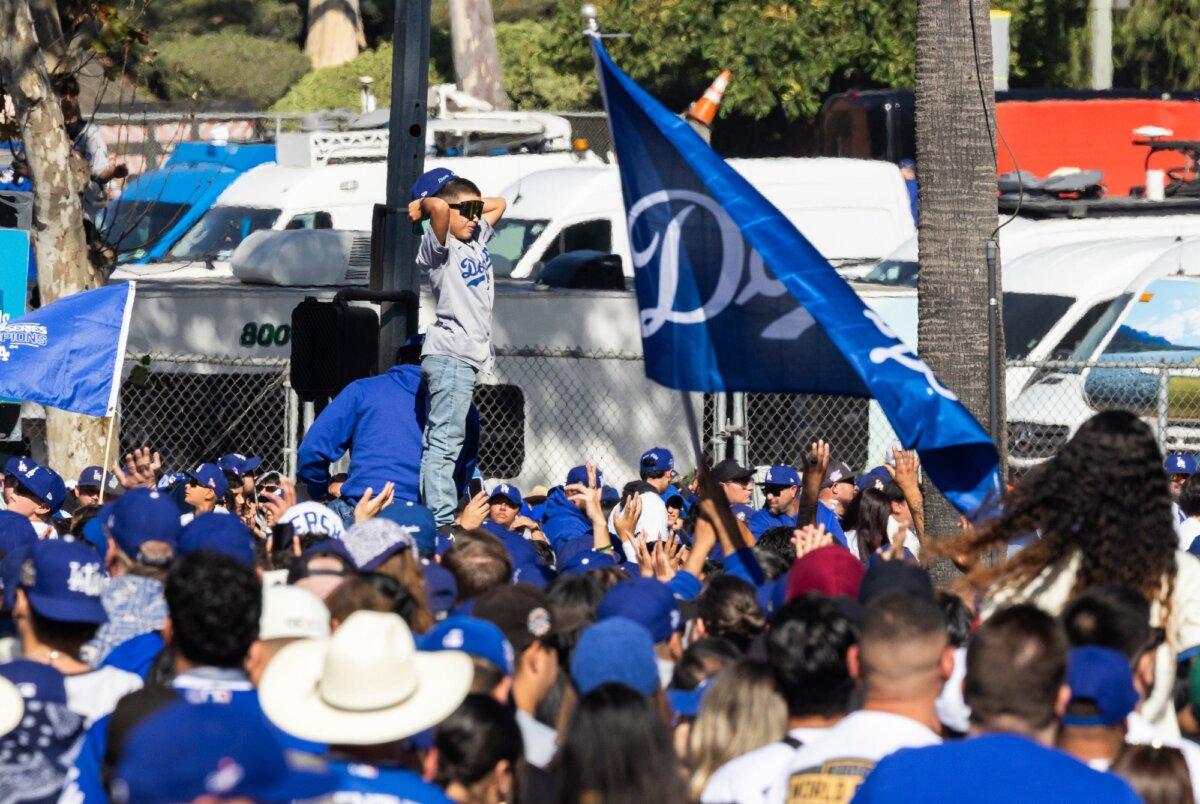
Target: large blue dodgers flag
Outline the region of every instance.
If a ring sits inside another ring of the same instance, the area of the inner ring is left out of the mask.
[[[689,391],[819,393],[876,398],[906,449],[916,449],[930,478],[960,512],[971,514],[996,497],[1001,489],[997,450],[983,428],[917,355],[866,305],[790,221],[720,157],[681,119],[667,110],[614,64],[598,37],[592,43],[618,159],[628,223],[647,376],[665,386]]]
[[[125,347],[135,291],[135,283],[120,283],[63,297],[28,314],[0,323],[0,397],[31,401],[73,412],[99,417],[112,415],[116,407]]]

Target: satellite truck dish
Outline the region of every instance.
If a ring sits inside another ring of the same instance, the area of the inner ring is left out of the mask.
[[[1164,138],[1173,136],[1174,131],[1163,127],[1151,125],[1147,125],[1136,128],[1132,131],[1133,135],[1137,137],[1142,137],[1150,139],[1157,138]]]

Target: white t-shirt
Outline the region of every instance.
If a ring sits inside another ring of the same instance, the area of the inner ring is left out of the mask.
[[[1157,651],[1155,661],[1156,683],[1141,710],[1142,715],[1166,736],[1176,740],[1180,735],[1172,698],[1172,682],[1175,677],[1178,653],[1200,646],[1200,560],[1186,552],[1176,551],[1177,568],[1166,641]],[[1070,598],[1080,560],[1077,554],[1057,566],[1049,567],[1022,589],[1004,589],[992,595],[981,610],[982,619],[986,619],[1000,607],[1012,603],[1029,602],[1058,617]],[[1157,626],[1162,626],[1162,608],[1155,602],[1151,608],[1151,623]]]
[[[798,750],[820,739],[828,732],[829,728],[797,728],[790,731],[787,735],[800,743],[796,748],[781,740],[770,743],[729,761],[716,770],[709,779],[701,795],[701,804],[747,804],[765,801],[771,782],[786,771]]]
[[[668,531],[667,522],[667,513],[665,503],[657,493],[648,491],[640,493],[642,509],[635,527],[635,533],[643,533],[648,543],[661,539],[665,539]],[[614,507],[610,514],[608,521],[608,529],[611,534],[616,534],[615,518],[623,512],[624,508],[623,504]],[[636,554],[633,560],[636,561]]]
[[[92,671],[74,675],[66,675],[63,680],[68,706],[70,710],[84,717],[85,721],[85,728],[89,728],[94,722],[110,714],[122,697],[143,687],[143,680],[136,674],[115,668],[106,666]]]
[[[935,709],[942,724],[956,731],[966,733],[969,729],[970,708],[966,705],[963,692],[963,685],[966,669],[966,647],[959,647],[954,650],[954,667],[950,677],[945,683],[941,693],[935,702]]]
[[[766,801],[793,804],[808,801],[818,801],[824,804],[844,804],[852,799],[857,788],[880,760],[902,748],[935,745],[941,742],[940,737],[926,726],[910,718],[890,713],[860,710],[851,714],[827,731],[823,738],[797,751],[785,772],[776,778],[767,795]]]
[[[524,711],[518,709],[515,713],[516,722],[522,734],[525,758],[530,764],[540,768],[545,768],[553,759],[557,751],[557,734],[555,730],[539,721]]]
[[[1195,800],[1200,803],[1200,746],[1188,739],[1170,737],[1151,724],[1139,711],[1135,711],[1126,719],[1126,744],[1145,745],[1157,742],[1165,746],[1177,748],[1183,755],[1187,765]]]
[[[1187,551],[1195,539],[1200,536],[1200,519],[1193,517],[1187,517],[1183,521],[1176,524],[1175,529],[1178,536],[1181,550]]]

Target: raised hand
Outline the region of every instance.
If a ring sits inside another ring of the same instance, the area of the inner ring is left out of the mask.
[[[489,509],[488,502],[489,497],[486,491],[482,491],[468,502],[458,519],[458,526],[469,531],[481,527],[487,518]]]
[[[124,456],[125,468],[115,467],[111,470],[125,490],[141,487],[154,489],[157,481],[159,471],[162,465],[162,459],[158,452],[153,451],[148,447],[137,448]]]
[[[387,482],[380,493],[376,496],[372,488],[367,488],[355,507],[354,512],[355,523],[369,520],[377,516],[381,511],[392,503],[394,495],[394,486],[393,482]]]
[[[795,548],[795,558],[799,559],[815,550],[833,544],[833,537],[820,525],[808,525],[804,527],[795,529],[791,542]]]

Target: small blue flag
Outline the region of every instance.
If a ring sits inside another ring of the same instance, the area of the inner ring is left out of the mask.
[[[876,398],[905,448],[917,450],[931,479],[958,511],[972,515],[997,499],[1001,488],[997,449],[983,428],[919,357],[853,291],[794,225],[706,144],[687,123],[666,109],[615,65],[596,36],[592,42],[622,180],[647,376],[666,387],[703,392],[733,391],[832,394]]]
[[[0,326],[0,397],[32,401],[68,411],[99,417],[112,416],[116,407],[125,348],[136,285],[131,282],[111,285],[66,296],[18,318],[7,320]]]

